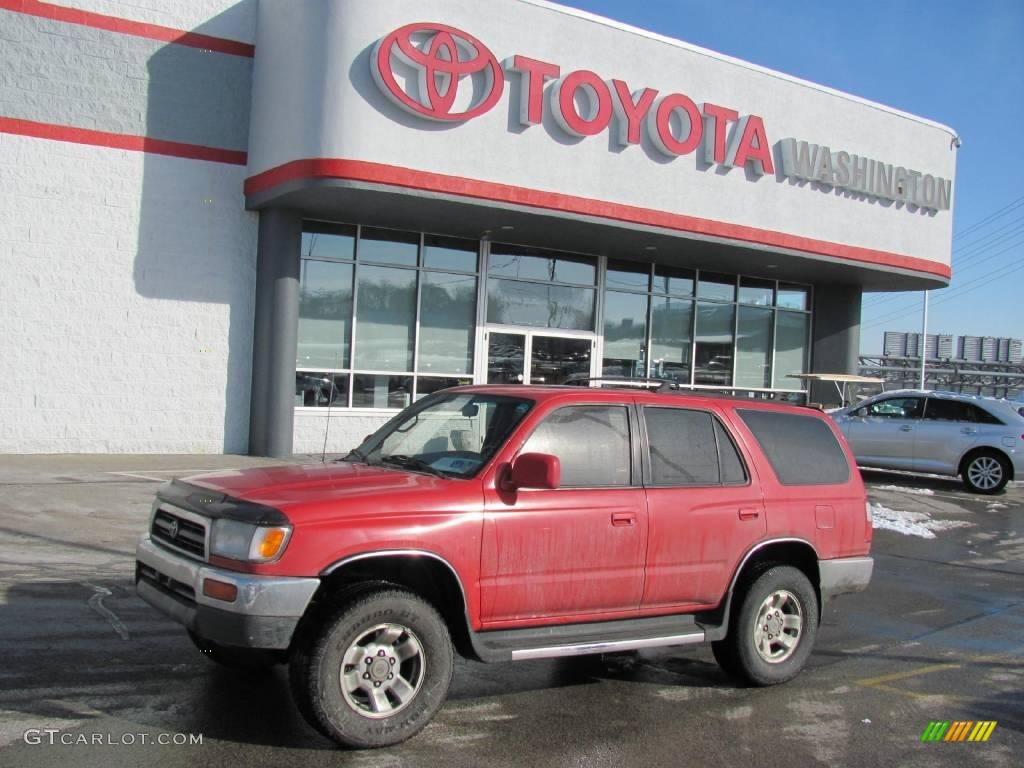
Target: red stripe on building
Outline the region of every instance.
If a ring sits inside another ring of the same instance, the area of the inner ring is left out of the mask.
[[[830,242],[779,232],[621,204],[531,189],[368,162],[336,159],[305,159],[284,164],[247,179],[244,188],[248,197],[288,182],[305,179],[339,179],[380,184],[558,211],[779,248],[878,266],[902,269],[948,280],[951,276],[951,267],[917,257]]]
[[[233,40],[110,16],[93,12],[31,0],[0,0],[0,10],[6,10],[56,21],[166,42],[204,50],[252,58],[256,52],[253,45]]]
[[[0,117],[0,132],[43,139],[163,155],[181,158],[245,166],[247,162],[247,152],[163,140],[142,136],[127,135],[37,122],[12,118]]]

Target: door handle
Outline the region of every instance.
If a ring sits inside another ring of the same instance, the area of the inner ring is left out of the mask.
[[[748,520],[757,519],[760,513],[759,509],[755,508],[741,508],[738,513],[739,520]]]
[[[905,425],[907,424],[899,426],[899,430],[905,432],[909,432],[913,430],[913,426],[911,425]]]
[[[965,427],[961,429],[962,433],[966,435],[973,435],[978,431],[974,428],[969,427]]]
[[[634,513],[615,513],[611,515],[611,524],[615,527],[629,527],[635,525],[636,517]]]

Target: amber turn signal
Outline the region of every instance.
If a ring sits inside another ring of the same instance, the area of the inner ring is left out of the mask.
[[[203,580],[203,594],[209,597],[227,602],[234,602],[237,597],[238,590],[236,585],[209,578]]]
[[[254,542],[257,557],[262,560],[270,560],[277,556],[282,549],[287,537],[287,530],[282,528],[270,528],[268,529],[259,529],[257,533],[258,540]]]

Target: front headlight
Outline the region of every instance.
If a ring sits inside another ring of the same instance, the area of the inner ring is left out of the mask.
[[[210,554],[244,562],[266,563],[276,559],[283,553],[291,533],[291,528],[287,526],[260,526],[228,519],[219,519],[214,521],[211,533]]]

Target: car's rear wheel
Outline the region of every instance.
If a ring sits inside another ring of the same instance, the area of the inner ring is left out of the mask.
[[[819,609],[817,596],[811,583],[801,571],[793,567],[780,565],[769,568],[754,577],[742,594],[738,609],[733,612],[726,638],[712,644],[713,654],[723,670],[732,677],[754,685],[765,686],[785,682],[798,674],[805,664],[813,648],[818,625]]]
[[[1010,477],[1010,466],[1005,457],[993,451],[979,451],[965,459],[961,475],[964,485],[971,492],[983,494],[992,494],[997,493],[1005,487]]]
[[[360,748],[386,747],[406,740],[424,728],[445,700],[454,670],[454,653],[447,627],[433,606],[412,593],[394,588],[367,593],[328,616],[319,629],[305,637],[291,659],[290,674],[293,694],[301,712],[317,730],[345,746]]]

